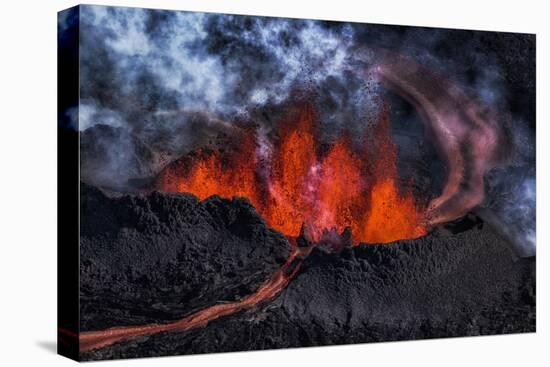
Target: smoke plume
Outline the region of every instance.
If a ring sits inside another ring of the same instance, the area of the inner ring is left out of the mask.
[[[128,182],[153,176],[170,161],[199,147],[217,144],[220,136],[232,137],[246,123],[256,124],[261,137],[257,152],[269,154],[269,135],[281,111],[299,95],[317,107],[323,140],[329,143],[344,130],[354,137],[360,136],[388,103],[400,120],[395,123],[392,131],[396,142],[410,141],[400,145],[398,155],[405,161],[441,161],[439,168],[426,168],[433,185],[428,195],[432,199],[428,221],[435,224],[454,219],[474,209],[497,227],[526,254],[534,254],[534,180],[535,176],[534,137],[534,37],[530,35],[346,23],[320,21],[80,5],[80,106],[66,109],[62,115],[77,121],[82,138],[89,139],[82,157],[89,160],[82,174],[88,182],[130,191]],[[408,103],[395,103],[394,92]],[[422,126],[419,116],[427,123]]]

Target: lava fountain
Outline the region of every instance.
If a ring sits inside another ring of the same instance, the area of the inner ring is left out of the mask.
[[[420,237],[426,233],[424,210],[411,191],[400,189],[397,168],[397,146],[392,142],[390,121],[387,112],[368,126],[363,144],[353,144],[350,134],[344,133],[328,146],[319,142],[318,120],[313,107],[305,106],[290,115],[279,124],[273,141],[268,148],[260,146],[260,134],[255,130],[246,130],[240,137],[235,149],[227,151],[203,149],[192,153],[172,163],[160,174],[159,189],[163,191],[192,193],[202,200],[213,195],[229,198],[237,196],[247,197],[270,226],[289,237],[298,237],[303,224],[307,226],[313,240],[319,240],[325,230],[334,230],[341,232],[349,226],[355,243],[386,243],[402,239]]]

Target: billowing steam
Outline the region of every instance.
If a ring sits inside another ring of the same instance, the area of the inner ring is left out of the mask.
[[[323,139],[330,144],[345,131],[354,138],[365,134],[369,121],[378,120],[392,90],[413,105],[414,109],[404,121],[414,121],[413,115],[422,115],[427,124],[410,127],[426,134],[426,150],[437,148],[446,168],[431,172],[432,181],[444,181],[443,190],[427,195],[435,198],[431,203],[428,220],[432,225],[454,219],[472,210],[477,211],[528,255],[534,254],[534,51],[534,38],[527,35],[328,22],[94,6],[80,6],[80,109],[66,111],[65,116],[78,117],[82,140],[87,148],[82,152],[82,178],[94,184],[124,190],[134,189],[135,179],[147,181],[173,160],[197,148],[219,144],[218,137],[232,138],[243,122],[255,124],[261,140],[256,152],[268,156],[272,150],[270,136],[285,107],[297,96],[306,97],[317,109]],[[412,148],[399,144],[398,156],[415,156]],[[392,134],[402,134],[398,127]]]

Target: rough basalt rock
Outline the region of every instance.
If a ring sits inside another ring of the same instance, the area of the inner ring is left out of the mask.
[[[99,359],[233,351],[431,338],[498,334],[535,331],[535,258],[518,258],[506,243],[488,226],[481,221],[470,217],[466,222],[435,230],[423,238],[399,241],[391,244],[348,246],[337,252],[315,247],[291,283],[276,299],[246,311],[213,321],[205,327],[182,332],[163,333],[118,344],[84,354],[82,358],[90,360]]]
[[[201,202],[195,196],[188,194],[164,194],[156,192],[146,196],[132,195],[108,195],[97,188],[81,183],[80,297],[81,313],[81,331],[99,330],[111,327],[170,321],[217,302],[235,300],[252,293],[283,264],[290,252],[290,246],[285,237],[267,227],[248,200],[241,198],[228,200],[215,196]]]

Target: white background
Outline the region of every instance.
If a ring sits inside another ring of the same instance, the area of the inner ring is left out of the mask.
[[[55,354],[56,318],[56,11],[78,4],[73,1],[42,0],[34,2],[22,1],[2,2],[0,26],[0,195],[0,366],[32,365],[68,365],[74,363]],[[550,162],[548,126],[549,78],[549,11],[544,8],[545,1],[483,1],[479,0],[431,1],[411,0],[337,1],[255,0],[113,1],[108,5],[121,5],[176,9],[368,22],[537,33],[537,128],[538,172],[537,193],[538,203],[537,334],[374,344],[275,351],[194,356],[108,362],[100,362],[105,366],[149,365],[232,366],[327,366],[331,365],[414,366],[549,366],[550,330],[548,313],[548,252],[545,248],[548,237],[548,170],[542,167]],[[87,1],[105,5],[106,1]]]

